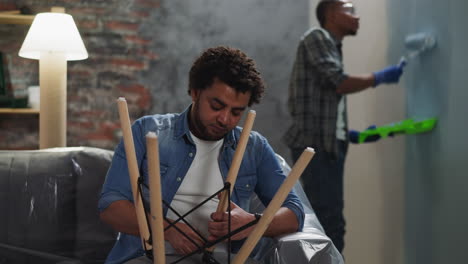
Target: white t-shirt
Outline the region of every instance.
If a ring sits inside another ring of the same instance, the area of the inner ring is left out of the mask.
[[[224,182],[219,168],[218,157],[224,140],[214,141],[207,141],[199,139],[192,134],[190,134],[196,146],[196,154],[192,163],[170,206],[175,209],[181,216],[216,192],[223,188]],[[204,236],[208,238],[208,224],[211,213],[216,211],[219,201],[216,196],[186,217],[184,218]],[[178,218],[171,210],[168,210],[167,217],[174,220]]]
[[[346,141],[345,121],[345,114],[344,116],[345,110],[345,104],[344,102],[345,100],[343,95],[339,102],[338,106],[337,115],[336,134],[337,139],[341,140]]]

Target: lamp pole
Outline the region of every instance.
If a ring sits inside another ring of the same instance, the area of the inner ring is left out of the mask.
[[[67,79],[67,63],[65,54],[61,53],[47,52],[43,52],[40,57],[39,64],[40,101],[39,136],[39,145],[40,149],[56,147],[66,147],[66,137],[67,109],[66,105],[67,95],[66,87]]]
[[[67,103],[66,105],[67,95],[66,87],[67,81],[67,63],[65,54],[60,52],[46,51],[40,53],[39,66],[40,100],[39,135],[39,149],[58,147],[66,147]],[[51,7],[51,13],[65,13],[64,7]]]

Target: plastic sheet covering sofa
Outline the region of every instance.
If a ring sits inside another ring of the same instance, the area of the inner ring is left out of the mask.
[[[311,205],[306,196],[300,184],[298,183],[294,186],[294,190],[302,202],[306,213],[305,221],[303,231],[290,234],[275,238],[270,241],[264,239],[260,242],[265,245],[259,245],[260,249],[256,257],[261,263],[284,264],[343,264],[344,261],[342,256],[333,244],[330,238],[326,236],[324,230],[314,212]],[[252,199],[250,212],[259,212],[263,211],[264,207],[255,195]],[[287,176],[292,169],[281,156],[277,155],[284,172]]]
[[[116,234],[98,219],[97,203],[104,179],[112,157],[112,151],[94,148],[82,147],[75,148],[60,148],[32,151],[0,151],[0,263],[12,264],[17,263],[25,264],[32,263],[36,264],[47,263],[103,263],[115,240]]]
[[[3,214],[0,218],[0,264],[7,263],[35,264],[50,263],[70,264],[75,263],[103,263],[115,240],[116,234],[99,220],[97,205],[102,185],[112,157],[112,151],[87,147],[75,147],[71,148],[60,148],[32,151],[0,151],[0,210]],[[299,232],[272,239],[265,239],[259,244],[256,258],[260,263],[287,264],[315,263],[320,264],[339,264],[344,263],[341,255],[336,249],[330,239],[326,236],[307,199],[300,185],[293,187],[303,202],[307,214],[303,232]],[[251,212],[261,212],[264,208],[256,197],[252,197]],[[279,155],[278,157],[287,175],[291,168]]]

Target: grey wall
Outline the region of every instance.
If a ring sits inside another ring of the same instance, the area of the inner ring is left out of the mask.
[[[396,0],[387,2],[390,11],[389,20],[391,27],[391,40],[393,45],[400,45],[401,49],[392,52],[404,52],[403,39],[408,34],[416,32],[433,32],[438,38],[437,48],[409,62],[405,75],[405,79],[408,117],[422,118],[435,116],[439,119],[437,127],[431,134],[407,136],[406,158],[405,200],[405,263],[466,263],[468,258],[467,246],[468,242],[468,196],[466,192],[468,185],[467,158],[468,140],[465,135],[468,128],[467,102],[468,94],[467,84],[468,78],[464,70],[467,59],[468,36],[466,28],[467,22],[468,1],[462,0],[439,1],[433,0],[416,0],[410,1]]]
[[[308,28],[308,1],[254,0],[239,0],[235,1],[223,0],[171,0],[161,2],[161,6],[153,14],[153,18],[156,22],[148,32],[153,32],[155,37],[153,50],[158,50],[159,60],[152,65],[148,76],[142,76],[143,81],[151,90],[153,98],[152,112],[157,113],[181,111],[190,103],[190,98],[187,93],[188,73],[191,64],[201,51],[209,47],[219,45],[227,45],[241,49],[254,59],[267,84],[266,94],[261,104],[252,106],[257,112],[254,129],[266,136],[277,152],[289,159],[289,152],[286,146],[280,142],[280,138],[289,124],[289,116],[286,105],[289,77],[298,41],[303,32]]]

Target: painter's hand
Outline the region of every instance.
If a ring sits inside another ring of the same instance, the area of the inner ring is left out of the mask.
[[[167,240],[176,251],[178,254],[185,255],[189,254],[198,249],[198,247],[191,242],[188,238],[172,227],[165,231],[165,240]],[[204,243],[202,239],[190,228],[186,224],[178,222],[176,225],[178,229],[179,229],[194,241],[198,246],[202,246]]]
[[[229,216],[227,212],[215,212],[211,214],[212,221],[209,222],[208,226],[208,230],[210,234],[208,240],[213,241],[227,234],[228,234],[228,218]],[[247,212],[242,209],[232,202],[231,203],[231,231],[233,231],[240,227],[244,226],[255,219],[255,215]],[[244,230],[231,237],[232,240],[240,240],[245,238],[252,232],[254,225]]]
[[[397,65],[395,65],[389,66],[379,71],[373,73],[374,77],[374,87],[379,85],[383,83],[388,83],[386,84],[393,83],[397,83],[399,80],[403,72],[403,69],[406,64],[406,62],[401,62]]]
[[[348,135],[349,141],[356,144],[360,143],[359,141],[359,137],[361,132],[354,130],[349,130]],[[380,139],[382,137],[378,134],[376,134],[366,137],[363,142],[363,143],[374,142]],[[375,125],[371,125],[365,130],[371,130],[376,128],[376,126]]]
[[[356,144],[360,143],[359,142],[359,140],[360,132],[356,130],[349,130],[348,132],[348,136],[349,142]]]

